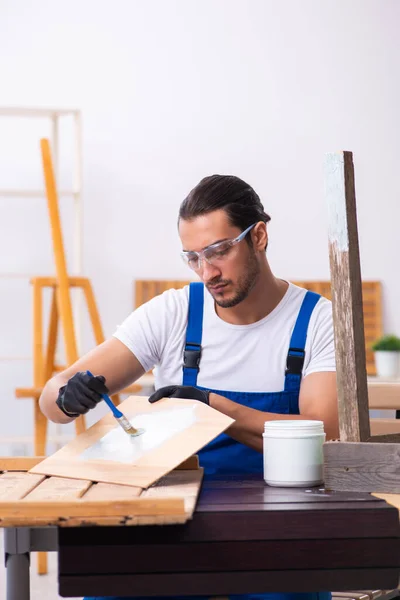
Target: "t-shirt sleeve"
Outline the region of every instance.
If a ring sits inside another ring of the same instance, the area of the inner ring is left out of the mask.
[[[325,299],[321,299],[315,308],[314,313],[311,317],[309,331],[310,337],[307,341],[309,360],[305,367],[303,375],[305,376],[315,372],[336,371],[335,354],[332,306],[331,302]]]
[[[187,292],[184,288],[179,290],[171,289],[145,303],[132,312],[117,328],[112,336],[124,343],[135,356],[147,372],[161,362],[165,347],[173,332],[174,326],[187,316],[188,303]]]

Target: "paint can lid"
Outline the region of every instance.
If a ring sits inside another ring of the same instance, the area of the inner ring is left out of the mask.
[[[264,435],[270,437],[302,437],[312,435],[319,435],[324,434],[324,426],[323,421],[313,420],[302,420],[279,420],[267,421],[264,426]]]

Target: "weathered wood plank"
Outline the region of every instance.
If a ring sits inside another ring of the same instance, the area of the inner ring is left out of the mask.
[[[400,445],[391,443],[363,443],[329,442],[324,444],[324,476],[326,488],[330,490],[345,491],[384,492],[400,493]]]
[[[0,475],[0,502],[6,501],[7,502],[14,502],[20,500],[25,496],[45,479],[45,477],[41,475],[36,475],[27,473],[13,472],[7,472]]]
[[[336,363],[338,388],[339,421],[340,439],[345,442],[357,442],[369,440],[370,435],[364,330],[360,265],[357,224],[353,160],[351,152],[339,152],[327,155],[325,172],[326,190],[326,198],[328,209],[328,228],[330,267],[332,284],[332,299],[334,323]]]
[[[82,497],[91,486],[93,482],[87,481],[53,477],[46,479],[31,491],[23,500],[31,502],[49,501],[53,502],[64,501],[71,501]]]
[[[134,498],[129,500],[113,501],[87,501],[80,499],[73,501],[29,501],[23,500],[19,503],[7,501],[0,504],[0,518],[16,517],[28,519],[37,518],[46,518],[44,519],[75,517],[133,516],[172,515],[181,515],[185,513],[184,498],[168,498],[158,499]]]

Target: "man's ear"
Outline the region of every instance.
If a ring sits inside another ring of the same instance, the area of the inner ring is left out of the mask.
[[[254,249],[258,251],[263,251],[266,249],[268,242],[268,236],[266,224],[265,222],[259,221],[255,226],[252,232],[252,238]]]

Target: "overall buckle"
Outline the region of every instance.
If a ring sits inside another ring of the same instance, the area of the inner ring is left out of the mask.
[[[286,367],[286,374],[290,373],[291,374],[301,375],[304,363],[305,357],[305,353],[304,349],[291,347],[288,352]],[[292,352],[300,353],[298,354],[292,354]]]
[[[199,370],[199,366],[201,357],[201,347],[199,344],[187,343],[184,351],[184,360],[183,364],[184,368],[190,368],[194,369]],[[187,346],[196,346],[198,349],[189,349]]]

